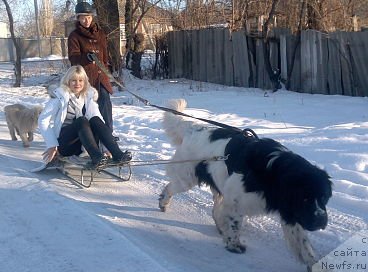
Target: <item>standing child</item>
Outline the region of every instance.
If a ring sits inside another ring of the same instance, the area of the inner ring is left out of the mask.
[[[110,159],[102,154],[97,143],[101,142],[112,154],[112,160],[116,163],[122,163],[131,160],[132,157],[129,151],[122,152],[114,139],[111,131],[106,125],[97,105],[96,100],[97,91],[89,84],[88,77],[82,66],[78,65],[70,67],[61,80],[60,87],[54,90],[55,98],[52,98],[46,105],[39,118],[39,129],[45,141],[47,149],[43,154],[43,158],[46,163],[51,162],[57,153],[63,156],[81,155],[83,146],[91,158],[91,162],[88,168],[98,168],[108,163]]]
[[[92,86],[98,90],[99,96],[97,102],[99,106],[99,109],[105,121],[105,123],[113,132],[112,106],[110,96],[112,93],[112,87],[108,77],[89,56],[89,54],[94,54],[107,69],[108,63],[107,39],[106,35],[99,25],[94,20],[94,8],[88,3],[83,1],[79,2],[75,7],[75,11],[77,19],[75,30],[71,32],[68,38],[68,55],[71,65],[82,65],[86,72]]]

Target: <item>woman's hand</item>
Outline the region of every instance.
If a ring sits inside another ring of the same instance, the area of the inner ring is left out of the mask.
[[[57,146],[53,147],[51,147],[46,150],[42,155],[43,155],[43,160],[47,163],[51,162],[56,155],[58,150],[57,151]]]

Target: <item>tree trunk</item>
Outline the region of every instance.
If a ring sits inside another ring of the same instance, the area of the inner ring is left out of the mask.
[[[323,12],[323,2],[319,0],[315,0],[317,1],[307,1],[307,25],[309,29],[315,29],[313,30],[323,31],[324,29],[322,22]]]
[[[21,53],[20,40],[15,37],[14,28],[14,21],[12,13],[9,5],[7,0],[3,0],[4,4],[5,4],[8,17],[9,21],[9,29],[10,27],[11,38],[15,47],[16,52],[15,69],[15,76],[16,80],[14,84],[14,87],[20,87],[21,83],[22,76],[21,71]]]
[[[131,52],[133,48],[133,15],[132,17],[133,5],[132,0],[126,0],[125,7],[125,21],[126,41],[126,49],[125,55],[126,67],[131,69],[130,65],[131,57],[132,56]]]
[[[109,60],[111,67],[111,72],[117,73],[120,78],[122,70],[122,62],[120,48],[120,32],[119,11],[118,0],[93,0],[95,5],[98,17],[98,21],[104,31],[107,35],[108,39],[108,48]]]
[[[269,25],[272,20],[276,10],[279,0],[273,0],[271,9],[269,13],[268,19],[266,21],[263,26],[262,33],[263,31],[263,49],[265,61],[265,67],[270,79],[274,86],[274,90],[272,91],[276,91],[281,88],[280,81],[280,71],[277,69],[273,69],[270,60],[270,53],[269,44],[270,46],[268,31],[269,33]]]
[[[285,86],[287,90],[289,90],[291,85],[291,81],[292,73],[294,68],[297,50],[300,45],[301,41],[301,34],[303,26],[304,12],[305,7],[306,3],[306,0],[303,0],[301,5],[299,19],[298,25],[298,29],[296,35],[296,37],[297,39],[292,52],[291,62],[289,70],[288,70],[286,82]]]
[[[141,71],[141,62],[142,56],[144,52],[144,35],[141,33],[136,33],[133,38],[134,44],[134,48],[132,54],[132,74],[136,77],[141,79],[142,78]]]

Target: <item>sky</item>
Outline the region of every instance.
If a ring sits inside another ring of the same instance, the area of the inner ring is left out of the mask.
[[[0,64],[0,71],[0,239],[0,257],[1,271],[23,272],[64,272],[85,271],[91,272],[170,271],[174,272],[189,271],[208,272],[221,271],[280,272],[303,272],[307,269],[295,259],[286,246],[277,215],[245,218],[240,240],[248,246],[245,254],[234,254],[226,251],[211,216],[212,198],[209,188],[201,187],[175,196],[169,209],[164,213],[158,209],[158,198],[161,191],[169,181],[165,174],[165,164],[154,164],[155,160],[169,160],[174,151],[162,128],[161,122],[163,111],[144,105],[125,92],[116,92],[112,97],[115,134],[121,138],[120,146],[133,152],[132,178],[125,183],[103,177],[89,188],[81,188],[64,176],[52,169],[38,174],[30,171],[41,164],[42,153],[45,147],[42,137],[37,131],[30,148],[23,148],[20,141],[11,141],[2,109],[8,104],[21,103],[30,106],[39,104],[44,105],[49,99],[45,87],[51,79],[47,76],[28,73],[21,88],[12,88],[12,66]],[[189,103],[185,113],[198,117],[206,118],[241,128],[251,128],[261,137],[270,137],[327,171],[333,179],[333,195],[328,204],[329,222],[326,229],[308,234],[318,256],[322,257],[334,250],[357,232],[367,229],[368,215],[368,101],[366,97],[329,96],[305,94],[283,90],[274,93],[259,89],[231,87],[183,79],[167,80],[137,80],[124,70],[124,80],[128,89],[155,104],[164,106],[168,99],[183,98]]]
[[[23,24],[31,20],[31,25],[28,26],[31,28],[36,29],[35,20],[35,1],[38,5],[38,12],[40,12],[42,5],[42,0],[8,0],[16,26],[19,24]],[[59,11],[65,7],[66,0],[51,0],[51,4],[53,5],[53,11]],[[0,15],[2,15],[0,22],[4,22],[8,24],[8,16],[6,12],[5,6],[3,2],[0,2]],[[76,0],[72,2],[72,10],[74,13],[74,3],[78,3]],[[86,1],[89,2],[91,1]]]

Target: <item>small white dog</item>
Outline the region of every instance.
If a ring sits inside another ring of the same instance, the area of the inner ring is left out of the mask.
[[[29,147],[32,140],[33,142],[33,132],[37,129],[38,125],[38,118],[42,110],[42,106],[37,106],[30,108],[20,104],[14,104],[12,105],[8,105],[4,107],[4,109],[6,120],[11,137],[12,141],[16,141],[17,139],[15,132],[19,135],[23,143],[23,147]]]

